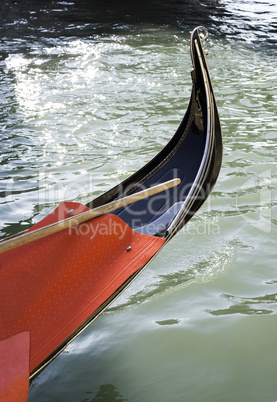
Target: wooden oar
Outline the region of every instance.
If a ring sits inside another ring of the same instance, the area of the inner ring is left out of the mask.
[[[149,188],[139,192],[114,201],[74,216],[38,229],[33,231],[18,235],[18,236],[0,242],[0,253],[7,251],[36,240],[45,237],[89,220],[130,204],[166,190],[176,186],[182,181],[178,178],[176,178]]]

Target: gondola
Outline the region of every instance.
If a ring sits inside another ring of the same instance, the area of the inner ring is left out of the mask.
[[[5,251],[0,251],[0,355],[0,400],[8,401],[20,394],[22,400],[27,400],[29,381],[41,370],[109,306],[112,302],[142,271],[158,252],[192,217],[208,197],[218,177],[222,160],[222,136],[217,107],[204,53],[203,42],[208,37],[205,27],[198,27],[191,34],[192,82],[192,92],[186,113],[176,133],[164,148],[147,164],[121,183],[85,205],[72,202],[63,202],[53,212],[22,235],[33,233],[64,221],[115,203],[112,213],[102,215]],[[157,194],[151,195],[128,205],[118,206],[117,201],[137,194],[154,186],[177,178],[180,184]],[[8,243],[9,239],[0,243],[0,247]]]

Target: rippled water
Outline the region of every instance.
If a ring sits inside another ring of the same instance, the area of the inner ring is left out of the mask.
[[[132,285],[79,337],[32,382],[29,401],[277,401],[277,395],[277,298],[276,237],[277,231],[276,172],[277,14],[275,1],[249,1],[169,2],[122,3],[121,8],[111,3],[80,1],[29,2],[2,2],[0,9],[2,16],[0,51],[0,82],[2,93],[0,107],[1,141],[0,200],[0,227],[2,237],[24,229],[42,218],[64,199],[85,203],[131,174],[155,155],[174,133],[187,107],[191,89],[189,45],[189,31],[199,23],[205,24],[210,32],[208,63],[221,118],[224,140],[224,159],[218,182],[210,198],[190,223],[175,237]]]

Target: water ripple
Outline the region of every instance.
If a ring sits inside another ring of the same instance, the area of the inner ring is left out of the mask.
[[[276,313],[277,301],[277,295],[276,293],[270,294],[258,297],[248,298],[250,297],[239,297],[231,295],[225,294],[224,297],[233,304],[227,308],[223,309],[211,310],[206,310],[211,314],[216,316],[234,314],[252,315],[259,314],[269,314]],[[275,310],[270,310],[263,305],[274,304]]]

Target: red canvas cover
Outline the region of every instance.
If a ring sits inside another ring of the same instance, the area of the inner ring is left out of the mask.
[[[0,342],[9,338],[21,332],[28,331],[30,335],[30,373],[46,358],[69,336],[134,273],[148,262],[164,243],[164,239],[152,236],[139,234],[135,232],[116,215],[109,214],[100,217],[9,251],[0,254]],[[57,207],[54,212],[33,227],[32,230],[88,210],[86,206],[76,203],[64,202]],[[69,215],[68,210],[74,210]]]

